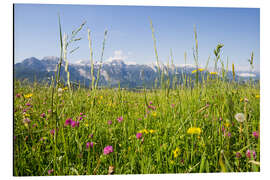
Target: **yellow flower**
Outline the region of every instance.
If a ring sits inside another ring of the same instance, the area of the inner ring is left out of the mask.
[[[257,95],[254,97],[259,98],[260,98],[260,95]]]
[[[173,151],[174,157],[175,158],[177,158],[180,152],[180,149],[178,147]]]
[[[152,116],[156,117],[157,115],[158,114],[154,111],[153,113],[152,111]]]
[[[87,123],[85,123],[85,127],[88,127],[90,125]]]
[[[199,134],[197,135],[201,134],[202,130],[199,128],[196,127],[192,127],[188,129],[187,133],[190,134]]]
[[[175,163],[172,159],[170,162],[173,166]]]
[[[147,129],[142,129],[144,130],[140,130],[139,133],[144,133],[148,134],[148,133]]]
[[[157,131],[152,129],[148,131],[151,133],[151,134],[156,132]]]
[[[103,96],[100,96],[100,99],[103,99]]]
[[[217,75],[217,72],[210,72],[211,75]]]
[[[61,90],[68,90],[68,87],[65,87]]]
[[[33,94],[32,93],[24,95],[25,98],[29,98],[32,97]]]
[[[197,70],[193,70],[192,73],[193,74],[197,72]]]
[[[205,70],[203,68],[199,68],[197,69],[201,72]]]
[[[227,122],[223,125],[226,125],[224,126],[228,128],[230,124]]]
[[[243,98],[240,98],[240,102],[244,101],[243,100]]]

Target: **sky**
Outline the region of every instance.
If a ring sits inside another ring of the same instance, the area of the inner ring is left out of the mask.
[[[62,31],[70,35],[72,31],[80,26],[86,20],[86,25],[78,35],[82,40],[78,41],[71,45],[69,50],[78,46],[80,48],[73,53],[68,55],[69,62],[74,63],[79,60],[84,60],[89,61],[89,48],[87,34],[87,29],[90,28],[92,40],[94,60],[99,62],[102,50],[102,44],[104,37],[104,31],[108,29],[108,35],[106,40],[103,60],[106,61],[116,58],[124,60],[126,63],[149,64],[156,62],[150,20],[152,20],[155,31],[158,55],[161,62],[166,63],[170,57],[170,48],[172,51],[174,63],[179,65],[185,63],[184,58],[184,53],[187,52],[187,64],[194,64],[193,55],[193,47],[195,46],[194,33],[194,25],[198,33],[199,55],[199,65],[204,67],[210,55],[209,67],[214,65],[214,55],[213,51],[218,43],[224,44],[221,53],[222,60],[226,62],[227,58],[229,62],[229,68],[233,62],[237,70],[250,70],[248,60],[254,51],[254,71],[260,71],[260,8],[218,8],[196,7],[177,7],[133,6],[105,6],[83,5],[56,5],[34,4],[15,4],[14,11],[14,57],[15,63],[20,62],[29,57],[34,57],[41,59],[46,56],[60,56],[60,49],[58,17],[59,14],[61,19]]]

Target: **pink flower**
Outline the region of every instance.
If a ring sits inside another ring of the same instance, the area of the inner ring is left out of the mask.
[[[141,139],[142,137],[142,133],[137,133],[136,135],[137,139]]]
[[[77,126],[78,128],[79,126],[79,122],[73,121],[72,120],[71,125],[73,128]]]
[[[73,119],[69,118],[67,120],[66,118],[65,125],[66,126],[71,125],[72,120]]]
[[[113,147],[111,146],[106,146],[104,149],[103,154],[105,155],[109,154],[113,152]]]
[[[52,172],[53,174],[53,171],[55,170],[52,169],[48,170],[48,172],[49,176]]]
[[[19,98],[22,96],[20,94],[16,94],[16,97]]]
[[[87,142],[86,145],[87,150],[88,149],[90,145],[91,148],[93,148],[93,144],[95,143],[92,142]]]
[[[107,123],[109,124],[107,125],[111,125],[112,123],[112,121],[110,119]]]
[[[255,138],[258,138],[259,135],[257,131],[255,131],[252,133]]]
[[[55,134],[55,130],[53,128],[51,131],[50,129],[50,134],[53,135]]]
[[[256,158],[256,153],[257,152],[253,151],[253,155],[254,161]]]
[[[143,120],[141,119],[143,118],[138,118],[139,121]]]
[[[46,114],[45,116],[45,113],[42,113],[40,116],[43,118],[45,118]]]
[[[154,103],[151,101],[148,103],[151,105]]]
[[[251,153],[249,149],[248,149],[246,153],[246,155],[250,160],[251,157]]]
[[[117,119],[117,120],[120,124],[123,120],[123,117],[122,116],[118,118]]]
[[[175,104],[171,104],[171,107],[174,108],[175,106]]]

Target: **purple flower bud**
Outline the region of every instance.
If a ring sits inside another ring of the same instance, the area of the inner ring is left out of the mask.
[[[246,156],[250,159],[251,158],[251,154],[249,148],[246,153]]]
[[[26,103],[26,106],[31,106],[31,104],[30,103]]]
[[[92,142],[87,142],[86,145],[87,150],[89,147],[93,148],[94,143]]]
[[[256,153],[257,152],[253,151],[253,155],[254,161],[256,158]]]

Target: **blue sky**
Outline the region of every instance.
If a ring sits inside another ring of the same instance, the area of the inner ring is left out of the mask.
[[[104,61],[114,58],[121,58],[127,62],[134,62],[140,64],[149,64],[155,62],[155,58],[152,35],[149,20],[151,18],[154,26],[157,43],[158,54],[161,61],[167,62],[170,54],[172,48],[175,64],[184,64],[184,52],[187,51],[187,64],[195,64],[191,53],[195,43],[193,29],[195,24],[197,28],[199,47],[199,64],[204,66],[209,55],[211,55],[211,59],[210,64],[213,64],[214,55],[213,50],[218,43],[223,43],[222,56],[223,59],[229,58],[229,66],[233,61],[237,70],[245,70],[249,69],[248,59],[252,51],[254,52],[254,60],[255,70],[259,72],[260,60],[260,10],[257,8],[227,8],[181,7],[125,6],[104,6],[82,5],[55,5],[33,4],[15,4],[15,19],[14,23],[15,35],[15,63],[29,57],[36,57],[41,59],[45,56],[59,56],[60,52],[58,21],[58,12],[61,17],[62,31],[69,34],[84,21],[87,21],[87,26],[92,32],[94,56],[94,60],[99,60],[101,51],[105,28],[108,30],[108,36],[105,48]],[[87,28],[84,28],[78,36],[84,38],[73,46],[81,47],[74,53],[68,56],[69,62],[75,62],[79,60],[89,60],[89,50],[87,36]]]

